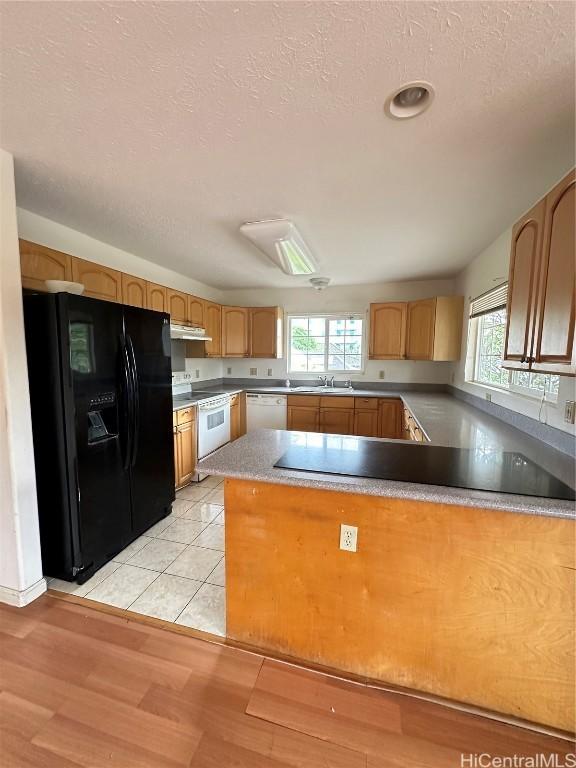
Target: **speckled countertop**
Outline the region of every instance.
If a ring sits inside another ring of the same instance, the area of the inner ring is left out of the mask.
[[[515,512],[576,519],[574,502],[543,498],[374,479],[322,474],[275,468],[274,465],[294,440],[300,439],[304,433],[270,430],[256,430],[231,443],[200,462],[201,469],[210,474],[275,483],[336,490],[370,495],[405,498],[466,506],[498,509]],[[573,459],[520,431],[447,394],[412,392],[392,392],[353,390],[355,396],[386,397],[401,398],[409,408],[432,444],[473,449],[491,449],[520,452],[570,486],[574,487],[575,468]],[[244,391],[287,393],[291,392],[283,388],[255,387]],[[414,445],[415,450],[425,450],[426,446]],[[337,394],[350,395],[350,391],[345,390]],[[243,391],[237,387],[230,392]]]

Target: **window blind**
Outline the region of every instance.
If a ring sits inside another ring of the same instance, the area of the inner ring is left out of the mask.
[[[484,293],[471,301],[470,306],[470,318],[475,318],[501,309],[505,309],[507,305],[507,298],[508,284],[504,283],[499,286]]]

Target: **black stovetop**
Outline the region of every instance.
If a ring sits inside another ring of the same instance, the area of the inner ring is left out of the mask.
[[[575,491],[521,454],[490,449],[467,449],[362,439],[331,435],[314,435],[313,443],[291,446],[274,466],[278,468],[442,486],[568,500],[576,499]]]

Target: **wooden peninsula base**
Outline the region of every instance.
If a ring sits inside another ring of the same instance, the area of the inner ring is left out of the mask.
[[[267,650],[396,685],[408,687],[568,731],[574,731],[575,642],[574,637],[575,524],[574,520],[229,479],[225,483],[226,512],[227,634],[230,638]],[[358,526],[358,552],[352,553],[339,550],[340,523]]]

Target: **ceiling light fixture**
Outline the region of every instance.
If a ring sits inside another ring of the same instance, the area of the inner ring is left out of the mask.
[[[316,290],[321,291],[325,289],[330,283],[330,278],[322,277],[315,277],[308,280],[311,284]]]
[[[423,113],[431,104],[434,98],[435,93],[432,85],[424,81],[415,81],[405,84],[398,88],[387,98],[384,106],[384,110],[387,115],[394,119],[408,119]]]
[[[318,271],[318,265],[308,246],[293,223],[289,220],[278,219],[246,223],[240,226],[240,232],[288,275],[303,275],[312,274]]]

